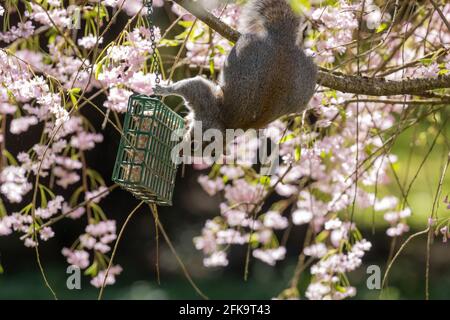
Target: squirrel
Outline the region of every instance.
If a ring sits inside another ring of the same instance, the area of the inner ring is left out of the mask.
[[[179,81],[171,85],[154,87],[154,94],[162,96],[173,95],[181,96],[185,100],[189,113],[187,117],[187,136],[191,136],[196,122],[201,121],[202,129],[217,129],[224,133],[226,129],[256,129],[263,128],[271,122],[284,115],[303,111],[312,97],[315,89],[317,69],[312,59],[303,52],[304,29],[306,25],[301,17],[297,17],[286,0],[249,0],[244,9],[240,24],[241,35],[228,56],[220,74],[218,84],[199,76]]]

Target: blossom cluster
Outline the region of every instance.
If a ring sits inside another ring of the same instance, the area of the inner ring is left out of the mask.
[[[389,226],[386,231],[388,237],[399,237],[409,231],[408,220],[413,211],[393,195],[383,197],[376,193],[377,186],[392,183],[390,172],[398,157],[388,152],[378,153],[385,148],[385,136],[381,133],[394,131],[397,119],[410,110],[407,105],[373,102],[357,102],[352,95],[319,88],[310,103],[311,110],[318,118],[310,132],[303,127],[289,125],[289,122],[276,121],[267,127],[267,135],[279,144],[282,162],[275,175],[269,178],[260,176],[255,172],[251,165],[239,160],[234,164],[221,166],[219,171],[214,165],[210,174],[200,176],[198,180],[208,195],[223,194],[225,200],[220,206],[220,215],[208,221],[199,236],[194,239],[196,247],[205,254],[204,265],[208,267],[228,265],[227,253],[230,245],[242,245],[249,246],[255,258],[272,265],[286,257],[286,248],[280,244],[280,231],[286,230],[289,225],[308,225],[316,237],[303,248],[302,254],[319,261],[311,267],[312,280],[305,293],[308,299],[342,299],[356,294],[356,289],[344,281],[346,273],[353,271],[361,265],[364,254],[371,246],[367,239],[361,238],[354,223],[346,222],[342,217],[356,210],[371,210],[378,216],[384,217]],[[305,47],[319,65],[330,67],[340,65],[344,73],[359,72],[355,63],[341,63],[358,52],[354,45],[355,35],[361,16],[366,29],[361,38],[379,32],[381,39],[379,50],[370,50],[363,56],[361,66],[380,66],[383,62],[383,56],[395,49],[399,43],[398,35],[411,29],[412,22],[404,21],[388,30],[396,13],[377,6],[375,1],[353,2],[341,0],[336,4],[310,8],[304,12],[313,23],[314,30],[306,40]],[[418,59],[433,50],[414,44],[423,41],[425,36],[434,44],[441,45],[448,50],[448,38],[450,34],[438,12],[434,11],[428,23],[418,28],[404,44],[402,51],[394,52],[389,63],[383,66],[383,71],[388,70],[388,77],[393,79],[408,76],[428,78],[447,72],[450,55],[438,55],[438,59],[431,62]],[[267,193],[274,192],[284,199],[274,203],[268,211],[264,212],[261,207]],[[250,150],[256,152],[255,141],[243,144],[237,141],[235,150],[238,154]],[[191,63],[196,64],[195,54],[199,52],[197,48],[189,48]],[[304,125],[304,118],[299,116],[292,122]],[[408,66],[395,72],[395,66],[404,64]],[[445,238],[449,229],[444,226],[441,231]],[[442,11],[449,12],[450,5],[445,5]]]
[[[54,0],[30,2],[16,24],[5,25],[0,35],[0,117],[2,130],[0,134],[0,237],[19,232],[25,246],[35,248],[54,237],[53,223],[60,218],[87,220],[85,229],[72,245],[64,246],[62,253],[68,263],[84,270],[95,287],[114,283],[122,268],[115,264],[107,271],[112,245],[116,239],[116,222],[103,211],[101,201],[110,194],[107,183],[86,161],[86,154],[105,142],[102,133],[83,115],[83,108],[96,107],[109,122],[120,128],[115,118],[108,116],[126,112],[129,95],[135,92],[151,95],[155,80],[153,55],[164,58],[159,49],[185,44],[186,53],[179,62],[193,72],[208,72],[213,79],[232,48],[232,44],[177,5],[173,5],[172,11],[180,17],[179,25],[184,31],[173,39],[163,38],[158,27],[154,30],[158,48],[154,51],[142,0],[103,0],[69,4]],[[256,137],[239,136],[229,152],[235,163],[213,164],[210,173],[201,175],[198,181],[209,196],[224,195],[216,216],[209,218],[194,242],[195,248],[203,252],[203,264],[207,267],[224,267],[229,265],[229,246],[247,246],[253,258],[274,267],[292,253],[281,237],[290,230],[307,230],[311,236],[298,251],[311,262],[311,280],[303,296],[309,299],[342,299],[356,295],[356,289],[349,283],[347,275],[362,265],[364,256],[371,248],[370,242],[362,236],[353,217],[368,210],[385,221],[387,237],[397,238],[409,232],[408,218],[414,213],[405,199],[377,193],[378,186],[396,183],[391,173],[399,158],[391,152],[390,138],[397,135],[406,123],[415,124],[414,111],[407,102],[414,98],[407,96],[374,99],[318,87],[307,112],[315,115],[316,121],[308,123],[306,113],[273,122],[266,129],[266,135],[279,146],[280,163],[271,177],[261,175],[248,159],[256,157],[258,142]],[[442,16],[450,16],[450,4],[441,5],[440,12],[426,5],[404,18],[396,6],[380,6],[377,0],[358,1],[339,0],[304,6],[303,13],[312,27],[305,40],[305,49],[318,65],[334,71],[371,77],[381,76],[387,79],[433,78],[450,71],[450,33]],[[241,9],[240,2],[211,8],[213,14],[231,27],[237,28]],[[21,145],[18,154],[10,154],[10,135],[16,138],[29,133],[36,138],[31,146]],[[436,230],[446,242],[449,235],[448,219],[436,220]],[[0,15],[5,18],[19,13],[9,2],[0,8]],[[115,39],[108,33],[111,26],[119,26],[121,31]],[[129,17],[129,24],[121,25],[116,13]],[[3,210],[4,205],[21,205],[18,211]],[[92,100],[104,94],[103,102],[97,107]],[[78,29],[75,17],[80,18],[85,30]],[[165,1],[155,0],[153,5],[160,8]],[[303,6],[305,1],[289,1]],[[71,197],[60,196],[70,191]]]

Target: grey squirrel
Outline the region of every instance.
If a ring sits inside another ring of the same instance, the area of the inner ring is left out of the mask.
[[[223,132],[227,129],[261,129],[271,122],[284,115],[303,111],[314,93],[317,71],[314,62],[303,51],[303,26],[302,19],[294,14],[286,0],[250,0],[245,7],[241,20],[240,30],[242,34],[228,56],[220,76],[218,85],[200,76],[179,81],[171,85],[155,87],[155,95],[177,95],[183,97],[190,112],[187,117],[188,127],[188,136],[193,132],[194,121],[202,121],[202,129],[217,129]]]

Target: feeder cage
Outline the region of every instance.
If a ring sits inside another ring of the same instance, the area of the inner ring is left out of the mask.
[[[179,142],[172,138],[172,133],[176,130],[183,128],[184,124],[183,118],[178,115],[158,99],[144,95],[133,94],[129,99],[127,112],[125,118],[123,132],[114,168],[112,180],[141,200],[162,205],[171,205],[177,167],[171,156],[173,150]]]

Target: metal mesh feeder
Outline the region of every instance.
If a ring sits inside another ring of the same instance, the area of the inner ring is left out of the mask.
[[[141,200],[162,205],[171,205],[173,192],[177,169],[177,165],[172,159],[172,151],[180,141],[171,141],[172,133],[184,127],[184,119],[177,114],[159,100],[145,95],[134,94],[129,99],[127,112],[125,118],[123,131],[115,163],[112,180]]]

